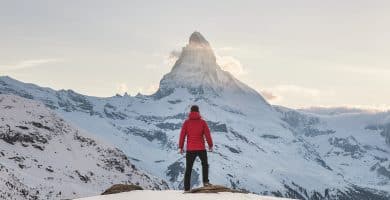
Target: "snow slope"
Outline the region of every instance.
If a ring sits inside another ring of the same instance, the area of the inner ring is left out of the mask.
[[[21,82],[8,77],[0,77],[0,93],[13,94],[40,101],[66,120],[111,144],[122,150],[131,160],[135,166],[167,181],[172,188],[183,188],[184,157],[177,154],[177,144],[180,127],[187,116],[191,104],[199,105],[202,116],[209,124],[215,143],[215,151],[209,154],[211,182],[234,188],[240,188],[261,194],[307,199],[389,199],[390,169],[390,113],[368,113],[364,112],[350,113],[341,112],[330,115],[322,115],[270,105],[257,92],[235,78],[229,73],[221,69],[215,62],[215,56],[210,45],[201,34],[196,32],[190,36],[189,45],[183,48],[182,54],[170,72],[161,79],[159,91],[152,95],[118,96],[103,98],[82,95],[70,90],[55,90]],[[200,165],[196,162],[193,175],[193,185],[201,184]]]
[[[167,184],[135,167],[120,150],[99,140],[95,139],[89,134],[69,124],[41,103],[18,96],[0,94],[0,199],[64,199],[96,194],[103,191],[114,183],[128,183],[137,184],[150,189],[168,189]]]
[[[213,194],[215,193],[199,194],[185,194],[181,191],[170,190],[160,191],[142,190],[134,191],[116,194],[109,195],[97,196],[77,199],[80,200],[125,200],[132,199],[155,200],[157,199],[162,200],[240,200],[244,199],[249,200],[282,200],[286,198],[281,198],[261,196],[253,194],[229,193],[219,193]]]

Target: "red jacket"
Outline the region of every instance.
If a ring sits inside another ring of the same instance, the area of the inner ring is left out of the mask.
[[[191,112],[188,118],[184,123],[181,130],[179,142],[179,148],[183,150],[184,143],[187,136],[187,151],[200,150],[205,150],[205,146],[204,135],[210,149],[213,145],[212,139],[211,137],[209,128],[206,122],[203,120],[198,112]]]

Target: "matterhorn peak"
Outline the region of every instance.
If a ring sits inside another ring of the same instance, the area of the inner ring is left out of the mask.
[[[189,44],[192,45],[196,45],[209,46],[209,42],[203,37],[203,35],[199,32],[196,31],[192,33],[189,40]]]
[[[189,43],[183,48],[181,54],[170,72],[164,76],[160,83],[159,89],[154,96],[158,98],[164,97],[168,95],[178,88],[186,88],[192,94],[198,95],[209,94],[216,96],[221,96],[228,93],[240,96],[243,94],[254,96],[258,99],[264,100],[257,92],[238,80],[231,74],[229,72],[225,71],[217,64],[214,52],[210,44],[201,33],[194,31],[189,38]]]

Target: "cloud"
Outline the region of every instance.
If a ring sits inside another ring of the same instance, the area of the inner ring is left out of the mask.
[[[169,54],[169,55],[165,57],[164,62],[164,64],[170,67],[172,67],[178,59],[180,57],[181,53],[181,51],[179,50],[172,50]]]
[[[222,56],[216,55],[216,59],[218,64],[222,69],[231,73],[235,76],[240,76],[246,74],[246,72],[243,66],[240,61],[232,56]],[[164,60],[164,64],[170,67],[172,67],[180,56],[182,51],[178,50],[174,50],[170,52],[168,56],[166,56]],[[231,47],[225,47],[225,49],[234,49]],[[152,68],[156,66],[148,66],[148,68]]]
[[[180,57],[181,53],[181,51],[179,50],[174,50],[170,52],[169,57],[177,59]]]
[[[239,76],[244,75],[247,73],[241,62],[236,58],[232,56],[222,55],[221,54],[232,51],[237,50],[237,48],[229,46],[225,46],[227,47],[221,47],[216,49],[216,57],[218,65],[224,70],[229,72],[235,76]]]
[[[327,95],[332,94],[328,91],[320,91],[319,89],[309,88],[301,86],[295,85],[291,85],[287,84],[289,85],[279,85],[272,87],[260,89],[260,92],[263,96],[265,98],[272,103],[283,103],[282,101],[286,99],[316,99],[316,100],[325,95]]]
[[[261,90],[260,92],[261,94],[266,100],[271,101],[279,100],[282,97],[278,96],[271,91],[265,90]]]
[[[334,111],[342,112],[350,111],[379,112],[390,111],[390,104],[368,104],[364,105],[352,104],[340,104],[328,105],[319,103],[326,99],[326,100],[335,98],[336,94],[333,90],[322,90],[314,88],[310,88],[297,85],[290,85],[279,85],[272,87],[260,89],[259,90],[263,97],[271,103],[274,104],[282,105],[298,109],[311,110],[321,110],[321,109],[329,111],[335,110]]]
[[[180,56],[181,52],[182,51],[177,50],[173,50],[167,55],[158,54],[156,53],[152,54],[152,56],[163,58],[162,61],[162,63],[155,63],[147,64],[144,66],[146,69],[153,70],[166,70],[166,68],[168,68],[170,69],[175,63]]]
[[[40,66],[50,63],[60,62],[61,60],[59,59],[51,58],[49,59],[34,59],[21,61],[15,64],[7,65],[0,65],[0,69],[7,70],[15,70],[28,68]]]
[[[331,113],[331,114],[348,113],[360,112],[373,113],[390,111],[390,105],[382,104],[373,104],[371,105],[324,105],[308,106],[300,107],[299,109],[307,111],[315,112],[320,113]],[[389,118],[390,120],[390,115]]]
[[[217,54],[216,55],[216,61],[219,66],[224,70],[229,72],[235,76],[239,76],[244,75],[247,73],[242,64],[239,60],[232,56],[221,56]],[[164,66],[167,66],[172,67],[179,58],[181,54],[181,50],[172,50],[169,54],[169,55],[164,57]],[[232,47],[223,47],[218,49],[220,51],[230,51],[236,49]],[[157,65],[147,65],[146,68],[151,69],[155,69]]]
[[[246,71],[245,71],[243,66],[240,61],[235,58],[231,56],[217,56],[217,62],[220,67],[224,70],[229,72],[235,76],[240,76],[246,74]]]

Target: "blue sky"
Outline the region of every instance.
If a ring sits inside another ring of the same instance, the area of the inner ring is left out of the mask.
[[[174,61],[173,52],[178,51],[187,43],[189,35],[196,30],[201,32],[212,45],[223,68],[231,72],[238,78],[264,94],[271,103],[293,107],[326,106],[352,106],[383,109],[390,108],[390,1],[362,1],[356,0],[332,1],[317,1],[313,0],[297,1],[201,1],[87,1],[40,1],[10,1],[0,0],[0,75],[9,75],[19,80],[59,89],[73,89],[81,93],[96,96],[111,96],[117,93],[128,92],[133,95],[139,92],[149,94],[155,91],[162,76],[169,71]]]

